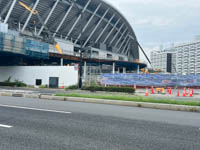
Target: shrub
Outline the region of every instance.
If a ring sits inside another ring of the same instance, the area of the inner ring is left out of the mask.
[[[16,85],[14,86],[21,87],[26,87],[27,85],[21,81],[17,80],[15,80],[14,84]]]
[[[71,85],[73,86],[69,86],[67,89],[73,90],[78,89],[78,85]]]
[[[0,82],[0,86],[7,86],[14,87],[15,85],[15,83],[13,82]]]
[[[82,90],[86,90],[94,92],[95,91],[100,91],[115,92],[120,92],[129,93],[133,93],[136,91],[132,88],[126,87],[118,88],[120,87],[109,87],[95,86],[92,86],[88,87],[83,87]]]
[[[14,86],[19,87],[26,87],[27,85],[21,81],[17,80],[14,81],[16,82],[10,82],[10,79],[3,82],[0,82],[0,86],[5,86],[16,87]]]
[[[48,85],[42,85],[38,88],[48,88]]]

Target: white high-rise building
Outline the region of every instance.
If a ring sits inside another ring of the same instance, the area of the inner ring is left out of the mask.
[[[164,73],[175,73],[176,71],[176,66],[175,68],[176,62],[176,54],[173,49],[168,49],[168,50],[152,51],[151,54],[151,59],[152,65],[154,70],[160,70]]]
[[[166,50],[155,51],[151,52],[151,58],[153,69],[160,69],[162,72],[167,73],[187,74],[200,74],[200,40],[189,43],[178,45]]]
[[[200,74],[200,41],[196,41],[191,43],[185,44],[183,44],[175,47],[176,55],[176,63],[177,73],[180,74]]]

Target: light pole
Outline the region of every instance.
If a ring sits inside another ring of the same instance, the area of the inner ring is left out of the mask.
[[[82,68],[83,58],[83,54],[85,50],[83,49],[82,44],[81,42],[80,52],[80,56],[79,69],[79,79],[78,88],[81,89],[82,87]]]

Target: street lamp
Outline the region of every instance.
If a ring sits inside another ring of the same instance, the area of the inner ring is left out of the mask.
[[[80,51],[80,56],[79,69],[79,79],[78,88],[81,89],[82,87],[82,68],[83,58],[83,54],[85,51],[82,46],[82,42],[81,44]]]

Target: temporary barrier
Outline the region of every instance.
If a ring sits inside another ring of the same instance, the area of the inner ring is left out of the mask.
[[[49,49],[49,45],[47,43],[43,43],[41,42],[28,39],[26,41],[26,45],[25,47],[26,51],[26,55],[33,57],[46,58],[48,57]]]
[[[102,77],[102,84],[105,85],[118,85],[129,86],[133,86],[134,84],[138,86],[147,86],[152,87],[150,86],[159,87],[173,87],[177,86],[182,87],[200,87],[200,75],[174,75],[156,74],[102,74],[101,79]]]
[[[25,55],[32,57],[41,58],[45,59],[49,57],[49,44],[47,43],[42,42],[31,39],[26,39],[28,38],[18,36],[11,34],[0,33],[0,51],[8,52],[13,53]]]
[[[0,51],[3,51],[4,47],[4,33],[0,33]]]

